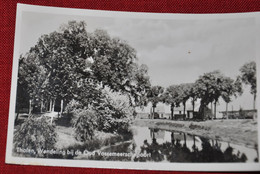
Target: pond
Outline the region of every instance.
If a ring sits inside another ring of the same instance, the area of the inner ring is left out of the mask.
[[[177,132],[155,129],[153,129],[146,127],[133,126],[132,129],[133,135],[133,139],[129,141],[122,143],[116,144],[112,146],[106,147],[100,150],[95,152],[97,155],[86,156],[88,157],[83,159],[101,160],[122,161],[137,161],[144,162],[148,161],[155,162],[189,162],[193,163],[214,162],[255,162],[258,160],[257,156],[257,150],[253,148],[245,147],[247,146],[236,145],[231,143],[214,140],[187,134],[182,132]]]

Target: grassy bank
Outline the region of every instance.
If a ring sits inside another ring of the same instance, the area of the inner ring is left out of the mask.
[[[56,121],[55,131],[57,134],[57,141],[55,144],[55,148],[57,149],[66,150],[70,150],[68,151],[74,150],[74,152],[77,150],[81,152],[85,151],[85,150],[89,151],[93,151],[99,149],[101,149],[115,145],[115,144],[124,142],[130,139],[132,135],[120,135],[115,133],[111,133],[99,131],[95,130],[94,133],[93,139],[83,142],[79,141],[75,138],[75,134],[76,134],[75,130],[65,118],[59,119],[61,120]],[[59,156],[59,158],[71,159],[76,157],[79,155],[67,155],[63,156]],[[81,158],[76,158],[79,159]]]
[[[243,119],[239,120],[208,120],[203,122],[183,121],[164,120],[156,119],[136,119],[133,124],[139,126],[146,126],[151,128],[167,130],[172,131],[176,131],[185,132],[192,135],[201,136],[206,138],[215,139],[222,141],[228,142],[241,145],[244,145],[248,147],[255,148],[258,142],[257,127],[257,121],[253,120],[247,120]]]

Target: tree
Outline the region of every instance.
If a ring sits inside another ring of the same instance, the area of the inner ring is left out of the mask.
[[[179,89],[180,89],[178,85],[172,85],[167,88],[166,89],[166,90],[163,95],[163,100],[165,103],[170,105],[171,113],[171,118],[173,121],[174,117],[174,107],[178,107],[181,101],[180,100],[179,93],[180,95]]]
[[[183,83],[185,84],[180,84],[178,88],[179,88],[179,97],[182,103],[184,108],[183,109],[184,118],[185,120],[186,105],[187,100],[190,98],[190,94],[191,86],[189,83]]]
[[[94,131],[97,126],[97,124],[95,118],[95,113],[91,110],[79,110],[75,119],[74,120],[75,133],[75,138],[80,141],[85,142],[85,141],[93,139],[94,133]]]
[[[135,106],[139,106],[141,107],[146,106],[148,102],[147,98],[147,94],[150,89],[151,89],[150,78],[148,74],[148,69],[147,65],[143,64],[140,66],[136,65],[136,69],[133,73],[133,79],[134,79],[132,84],[131,95],[132,96],[134,97]]]
[[[51,124],[50,125],[46,117],[39,118],[31,117],[20,126],[18,126],[18,128],[14,133],[14,140],[13,138],[14,144],[14,149],[29,149],[35,152],[37,152],[35,154],[31,152],[29,157],[46,157],[51,156],[53,155],[42,153],[37,153],[39,149],[42,150],[52,149],[55,148],[55,144],[57,140],[57,135],[55,131],[55,125]]]
[[[198,93],[198,88],[195,83],[190,83],[187,85],[191,86],[189,88],[189,92],[188,92],[191,99],[192,106],[192,110],[194,114],[195,107],[195,103],[198,98],[199,94]]]
[[[95,112],[96,117],[97,115],[98,130],[105,131],[103,132],[108,132],[122,134],[128,134],[130,130],[130,123],[133,117],[134,113],[134,107],[131,106],[127,96],[123,95],[119,92],[112,92],[112,90],[106,88],[102,90],[102,94],[104,95],[101,100],[96,106],[92,107]]]
[[[119,92],[133,98],[136,105],[143,105],[146,94],[150,87],[149,77],[147,73],[149,69],[144,65],[140,67],[137,63],[136,51],[124,41],[118,38],[111,38],[108,33],[102,30],[98,30],[93,33],[88,33],[86,29],[86,23],[84,22],[69,21],[68,24],[65,24],[60,27],[60,31],[56,31],[49,34],[42,35],[35,46],[31,48],[28,54],[31,55],[31,61],[38,63],[36,67],[42,67],[47,74],[44,74],[44,82],[39,82],[40,86],[44,84],[44,96],[49,102],[51,110],[53,110],[55,101],[60,100],[64,101],[65,105],[73,99],[86,102],[88,105],[97,100],[100,92],[98,87],[103,86],[109,87],[112,91]],[[85,99],[85,95],[81,95],[84,93],[88,93],[88,100]],[[35,76],[41,76],[40,74]]]
[[[257,108],[255,106],[257,90],[256,77],[256,64],[253,60],[252,62],[247,63],[243,65],[240,69],[240,73],[241,73],[239,78],[241,79],[244,84],[252,86],[251,87],[251,91],[250,91],[251,93],[254,97],[253,105],[253,109]]]
[[[160,86],[152,86],[150,90],[150,92],[149,90],[147,94],[148,102],[149,100],[152,104],[152,112],[154,118],[154,116],[156,106],[159,102],[163,101],[163,96],[164,88]]]
[[[98,30],[93,33],[87,32],[85,22],[68,21],[68,23],[61,26],[59,31],[55,31],[41,36],[38,41],[20,61],[18,87],[18,107],[23,98],[32,98],[35,103],[45,101],[52,111],[58,111],[57,102],[61,105],[60,109],[62,113],[63,103],[69,107],[65,109],[77,114],[70,114],[76,117],[75,125],[77,137],[82,142],[93,138],[95,128],[99,128],[93,124],[98,120],[102,120],[105,122],[99,122],[102,131],[106,131],[121,134],[130,133],[129,125],[134,113],[134,106],[144,106],[147,102],[147,94],[150,89],[150,82],[148,74],[148,67],[145,65],[138,66],[136,52],[127,42],[117,38],[111,38],[107,32],[102,30]],[[109,95],[109,94],[119,94],[115,97]],[[159,93],[164,92],[159,89]],[[110,92],[105,91],[107,88]],[[91,117],[99,117],[94,119]],[[77,109],[72,107],[77,106]]]
[[[228,91],[227,85],[230,83],[230,78],[228,77],[226,77],[218,71],[214,71],[212,72],[206,73],[202,76],[200,76],[198,80],[194,83],[197,85],[198,90],[199,98],[201,98],[201,103],[199,111],[199,113],[202,119],[204,119],[204,110],[210,102],[214,102],[215,107],[214,108],[214,116],[216,119],[216,103],[217,103],[220,96],[224,93]]]
[[[88,40],[87,34],[85,28],[86,24],[83,22],[78,23],[74,21],[70,21],[67,25],[63,25],[61,32],[53,32],[49,34],[42,35],[39,39],[38,43],[33,47],[31,48],[30,52],[34,52],[35,58],[38,58],[42,66],[44,66],[48,72],[48,80],[47,86],[49,93],[48,97],[47,97],[50,101],[50,107],[52,111],[55,102],[58,98],[69,102],[74,96],[74,91],[77,87],[78,81],[83,78],[85,78],[86,74],[90,75],[89,72],[85,72],[84,77],[82,73],[87,67],[86,59],[89,59],[91,47],[91,39]],[[88,50],[84,49],[88,47]]]
[[[16,111],[17,114],[16,119],[18,119],[19,112],[21,107],[26,108],[24,107],[29,107],[29,113],[31,113],[32,109],[32,105],[38,106],[39,102],[41,104],[40,108],[42,108],[42,103],[44,99],[45,95],[44,90],[46,89],[45,82],[47,77],[47,73],[46,69],[42,66],[40,64],[38,59],[35,59],[34,54],[29,53],[24,56],[21,55],[19,60],[18,79],[17,90]]]
[[[101,82],[105,85],[109,86],[112,91],[120,92],[124,93],[133,97],[136,105],[140,105],[145,104],[144,100],[148,90],[150,89],[150,83],[148,73],[148,67],[145,65],[138,66],[137,62],[137,58],[135,49],[130,46],[127,42],[122,40],[118,38],[111,38],[108,33],[103,30],[96,30],[93,35],[95,42],[94,48],[95,52],[93,55],[94,62],[91,68],[93,71],[93,75],[97,80]]]
[[[200,76],[198,80],[196,80],[195,84],[198,88],[198,95],[201,100],[200,102],[199,115],[201,119],[205,119],[204,110],[207,106],[208,104],[214,100],[212,95],[211,93],[213,92],[211,88],[212,88],[211,86],[213,85],[210,79],[211,74],[207,73],[206,75],[206,73],[202,76]]]
[[[237,97],[237,95],[241,95],[242,93],[242,85],[240,80],[238,80],[234,81],[233,79],[229,78],[225,78],[224,81],[225,79],[224,85],[225,85],[224,89],[226,90],[223,90],[221,96],[226,103],[226,115],[228,120],[228,105],[231,101],[231,97],[233,96]]]
[[[16,116],[15,120],[17,121],[19,117],[20,109],[20,108],[24,107],[28,107],[29,106],[29,102],[30,98],[28,90],[28,81],[26,79],[28,72],[25,70],[29,70],[27,68],[27,64],[23,61],[25,60],[21,55],[19,61],[19,62],[18,77],[17,87],[16,102]]]

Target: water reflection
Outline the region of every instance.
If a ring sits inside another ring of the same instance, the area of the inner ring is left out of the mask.
[[[110,155],[104,156],[96,154],[92,156],[84,156],[77,159],[103,160],[116,161],[127,161],[144,162],[148,161],[157,162],[186,162],[192,163],[215,162],[258,162],[257,154],[257,150],[229,143],[204,138],[180,132],[168,131],[161,130],[144,127],[133,127],[133,140],[119,144],[104,148],[101,151],[105,153],[113,153]],[[122,153],[127,153],[127,156],[122,155]]]
[[[221,147],[223,143],[221,143],[215,140],[211,140],[204,138],[195,136],[187,135],[186,133],[176,132],[171,132],[155,129],[150,129],[150,137],[151,141],[150,144],[146,138],[143,142],[143,145],[140,146],[140,153],[151,153],[151,158],[135,157],[133,161],[158,161],[181,162],[244,162],[248,161],[248,157],[243,152],[242,154],[239,150],[235,150],[229,143],[227,147]],[[170,134],[171,139],[167,141],[166,134]],[[252,161],[257,161],[255,154],[255,159]],[[162,142],[158,144],[158,140]],[[135,152],[138,153],[138,150]],[[256,150],[254,153],[256,154]]]

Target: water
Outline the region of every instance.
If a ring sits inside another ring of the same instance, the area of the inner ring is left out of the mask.
[[[133,139],[136,146],[134,150],[136,154],[144,152],[150,152],[155,159],[142,159],[142,160],[173,162],[254,162],[257,158],[257,153],[256,149],[250,148],[243,146],[230,143],[213,140],[208,139],[196,136],[190,135],[180,132],[172,132],[163,130],[147,128],[148,127],[139,127],[135,126],[133,129]]]
[[[132,140],[102,149],[105,155],[100,155],[100,151],[93,156],[87,159],[101,160],[120,161],[137,161],[144,162],[148,161],[155,162],[195,162],[199,163],[208,162],[255,162],[258,160],[257,155],[257,150],[243,146],[230,143],[213,140],[191,135],[181,132],[173,132],[145,127],[133,126],[132,128],[133,136]]]

